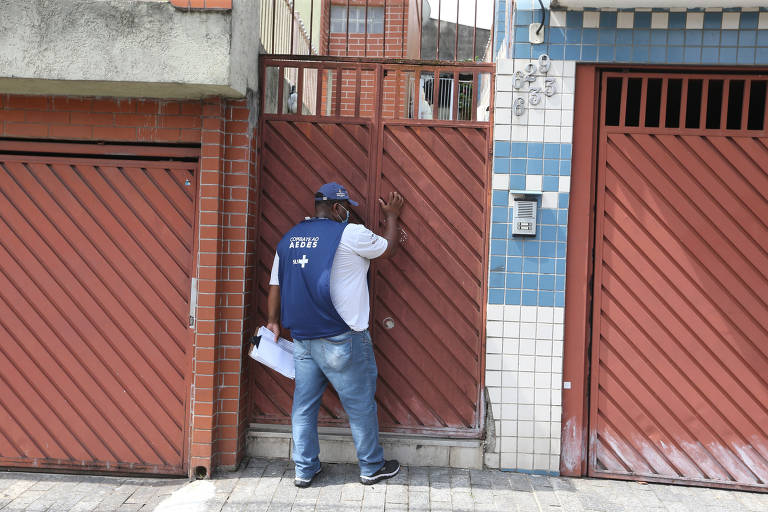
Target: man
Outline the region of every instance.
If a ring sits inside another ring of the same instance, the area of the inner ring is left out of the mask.
[[[292,415],[293,457],[295,464],[295,486],[308,487],[321,469],[317,423],[321,398],[328,382],[333,385],[348,416],[359,462],[361,483],[370,485],[396,475],[400,467],[397,460],[385,461],[378,437],[377,407],[375,401],[377,370],[368,326],[370,309],[367,276],[370,259],[391,257],[398,248],[398,220],[403,203],[403,197],[397,192],[390,193],[389,202],[378,199],[386,222],[384,237],[378,236],[362,225],[349,223],[350,205],[357,206],[342,185],[333,182],[322,185],[315,196],[315,217],[308,218],[291,229],[279,242],[271,273],[268,301],[268,328],[279,335],[281,325],[290,329],[294,340],[295,386]]]

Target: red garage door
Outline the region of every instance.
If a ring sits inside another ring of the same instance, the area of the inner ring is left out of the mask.
[[[594,295],[590,475],[768,488],[768,134],[766,130],[766,76],[739,76],[609,73],[603,77],[603,101],[599,152]]]
[[[130,471],[184,474],[184,448],[190,345],[188,323],[195,195],[194,162],[0,154],[0,390],[0,466]],[[105,148],[76,146],[78,153],[105,152]],[[14,149],[22,145],[5,141],[1,148]]]

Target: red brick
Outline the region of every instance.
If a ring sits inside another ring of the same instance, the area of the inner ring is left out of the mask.
[[[201,347],[199,346],[195,348],[195,353],[194,358],[195,356],[196,361],[211,362],[211,364],[214,360],[214,356],[215,350],[213,347]]]
[[[137,133],[136,128],[120,127],[108,127],[96,126],[94,129],[94,139],[108,141],[114,140],[121,141],[135,141]]]
[[[195,386],[199,388],[212,388],[214,383],[214,377],[211,375],[195,375]]]
[[[195,371],[196,375],[214,375],[214,366],[213,362],[209,362],[197,360],[196,365]]]
[[[181,110],[181,114],[187,115],[191,115],[199,117],[202,115],[202,103],[198,102],[185,102],[180,105]]]
[[[9,108],[44,110],[48,110],[48,97],[44,96],[11,95],[9,95],[7,104]]]
[[[196,415],[209,416],[213,414],[213,403],[204,403],[196,402],[194,406],[194,411]]]
[[[53,106],[54,110],[69,111],[91,111],[92,107],[92,99],[84,98],[60,97],[53,97]]]
[[[196,403],[213,403],[213,389],[210,388],[206,389],[195,389],[195,399]]]
[[[229,133],[248,133],[248,126],[249,128],[248,122],[244,121],[231,121],[233,122],[228,122],[226,128]]]
[[[196,329],[198,336],[197,344],[201,346],[213,346],[215,340],[211,337],[207,337],[200,339],[199,334],[213,334],[215,331],[215,322],[208,320],[199,320],[198,318]]]
[[[192,443],[211,443],[213,439],[213,434],[212,430],[203,430],[193,427],[192,438]],[[196,422],[196,417],[194,422],[193,420],[193,426]]]
[[[155,126],[157,117],[153,115],[145,114],[115,114],[115,124],[119,126],[153,127]]]
[[[160,126],[168,128],[197,128],[201,126],[201,122],[200,117],[194,116],[162,116],[160,119]]]
[[[107,98],[103,99],[93,99],[93,112],[105,112],[128,113],[132,113],[136,111],[136,101],[132,99],[118,99]]]
[[[179,141],[182,142],[199,143],[201,138],[201,133],[200,129],[182,129],[180,135]]]
[[[28,124],[7,122],[6,124],[5,135],[12,137],[48,137],[48,125],[42,124]]]
[[[75,125],[95,125],[112,126],[114,123],[114,114],[110,113],[101,113],[79,112],[72,112],[70,115],[70,122]]]
[[[136,112],[140,114],[155,114],[159,113],[159,103],[155,100],[137,100],[136,105]]]
[[[30,123],[64,124],[68,124],[70,113],[66,112],[38,111],[25,111],[25,122]]]
[[[88,140],[92,139],[93,133],[93,128],[90,126],[55,125],[54,125],[49,127],[49,137],[72,139],[84,139]]]
[[[24,122],[25,118],[25,111],[19,110],[0,110],[0,121]]]

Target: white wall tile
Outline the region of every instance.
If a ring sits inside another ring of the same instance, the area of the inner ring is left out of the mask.
[[[570,126],[564,126],[560,128],[560,139],[561,143],[572,143],[573,139],[573,128]]]
[[[534,462],[532,454],[527,454],[519,453],[517,457],[517,465],[516,469],[529,470],[534,470]]]
[[[533,465],[532,469],[538,471],[549,471],[550,463],[550,454],[535,454],[534,456]]]
[[[537,308],[537,322],[544,323],[552,323],[553,321],[555,307],[547,307],[541,306]]]
[[[518,437],[517,447],[519,453],[533,453],[534,447],[534,439],[526,437]]]
[[[518,355],[504,354],[502,356],[502,371],[513,371],[518,369]]]
[[[570,176],[560,176],[559,179],[559,189],[558,187],[559,192],[570,192]]]
[[[509,183],[510,175],[506,174],[493,174],[492,179],[492,189],[497,190],[509,190]]]
[[[494,304],[490,305],[487,305],[487,320],[503,320],[504,305],[498,304]]]
[[[502,404],[501,409],[501,414],[500,419],[504,420],[505,419],[517,419],[519,416],[518,405],[514,404]]]
[[[544,126],[544,142],[559,143],[561,140],[561,130],[563,129],[558,126]]]
[[[553,341],[552,344],[552,353],[553,357],[562,357],[563,355],[563,341]]]
[[[552,358],[549,356],[535,356],[535,372],[540,372],[542,373],[547,372],[551,372],[552,368]]]
[[[560,96],[561,100],[562,110],[573,110],[574,106],[574,94],[565,93],[561,95],[555,95],[554,97]]]
[[[503,322],[499,321],[488,321],[487,323],[486,336],[491,337],[503,337]]]
[[[534,389],[528,388],[522,388],[518,390],[518,404],[534,404]]]
[[[619,12],[617,15],[617,28],[622,29],[622,28],[629,29],[633,28],[633,24],[634,12]]]
[[[565,110],[565,109],[561,111],[562,115],[561,122],[561,126],[572,126],[573,124],[573,109],[569,109]]]
[[[497,75],[496,82],[496,87],[497,91],[513,91],[513,76],[509,75]]]
[[[503,436],[510,437],[517,437],[517,429],[518,421],[502,420],[501,423],[501,427],[500,431]]]
[[[497,60],[497,76],[502,75],[509,75],[514,74],[514,59],[502,58]]]
[[[703,29],[704,12],[688,12],[686,16],[686,29]]]
[[[488,388],[487,390],[489,398],[492,403],[503,403],[502,398],[501,400],[502,394],[502,388],[495,387],[493,388]]]
[[[559,196],[558,192],[543,192],[542,197],[541,208],[550,209],[554,209],[558,207]]]
[[[758,22],[758,29],[768,29],[768,12],[761,12],[759,13]]]
[[[519,403],[518,392],[520,391],[516,388],[501,388],[501,402],[504,404]]]
[[[509,140],[513,142],[526,142],[528,137],[527,129],[526,125],[517,124],[513,124],[509,129],[509,138],[501,140]]]
[[[530,142],[543,142],[544,132],[544,126],[529,126],[528,129],[527,140]]]
[[[516,452],[510,453],[500,453],[500,463],[498,467],[506,469],[518,469],[516,460],[517,456]]]
[[[491,402],[491,410],[494,418],[500,418],[501,416],[501,404],[496,402]]]
[[[536,421],[534,424],[534,436],[538,438],[550,438],[550,422],[540,421]]]
[[[548,109],[545,112],[545,116],[544,121],[545,127],[560,127],[562,120],[562,110]],[[546,131],[545,136],[546,138]]]
[[[534,387],[541,389],[551,389],[552,375],[551,371],[549,370],[542,372],[536,372],[534,375]]]
[[[520,305],[504,305],[504,321],[520,321]]]
[[[519,355],[519,346],[520,340],[515,338],[505,338],[503,342],[503,353],[513,355]]]
[[[551,398],[552,390],[547,388],[535,388],[534,397],[535,403],[539,405],[553,405]]]
[[[668,17],[669,17],[667,12],[653,12],[651,16],[651,29],[668,29]]]
[[[555,340],[562,341],[564,337],[564,328],[563,324],[555,324],[554,328],[553,329],[553,334],[552,339]]]
[[[503,334],[505,338],[519,338],[520,327],[519,322],[508,322],[504,321],[504,329]]]
[[[508,371],[504,372],[501,372],[501,377],[502,387],[517,387],[519,380],[519,375],[517,371]]]
[[[534,454],[543,454],[550,455],[551,440],[548,438],[534,438]],[[548,456],[547,458],[547,464],[548,462]]]
[[[535,342],[535,347],[536,355],[543,356],[552,356],[552,346],[553,342],[545,339],[536,339]]]
[[[553,323],[563,323],[564,321],[564,308],[562,307],[556,307],[554,308],[553,309]]]
[[[551,419],[551,410],[553,406],[545,405],[534,405],[534,419],[536,420],[545,421]]]
[[[518,434],[516,434],[520,437],[534,437],[534,426],[533,428],[534,422],[532,421],[517,421]]]
[[[499,354],[486,354],[486,370],[502,370],[501,363],[502,365],[501,358],[502,356]]]
[[[724,12],[722,15],[722,29],[739,29],[740,12]]]
[[[518,368],[520,372],[535,372],[535,356],[528,356],[520,355],[519,358]]]
[[[600,19],[600,11],[585,11],[583,14],[583,28],[598,28]]]
[[[486,370],[485,378],[486,386],[493,387],[501,386],[501,371],[494,371]]]
[[[550,10],[550,27],[566,27],[566,10]]]
[[[553,324],[543,323],[537,323],[536,332],[536,339],[542,339],[551,340],[553,332]]]
[[[519,342],[519,355],[536,355],[536,339],[520,339]]]
[[[510,108],[496,108],[495,112],[495,116],[494,121],[500,124],[511,124],[512,116],[512,112]]]
[[[528,109],[528,126],[544,125],[545,118],[544,114],[544,110],[540,108]]]
[[[521,322],[520,327],[520,336],[521,340],[524,339],[528,339],[533,340],[536,336],[536,322]]]
[[[510,141],[510,126],[506,125],[494,125],[494,140],[501,141]]]
[[[489,354],[502,354],[502,338],[487,338],[486,343],[486,352]]]
[[[534,375],[533,371],[523,371],[522,370],[517,374],[518,386],[521,387],[534,387],[535,382]]]
[[[512,92],[508,91],[501,91],[496,94],[494,101],[496,107],[507,108],[511,108],[513,101],[513,96]]]
[[[520,311],[520,320],[524,322],[536,322],[537,318],[537,311],[538,311],[536,306],[521,306]]]
[[[526,190],[531,191],[542,191],[542,175],[526,175]]]

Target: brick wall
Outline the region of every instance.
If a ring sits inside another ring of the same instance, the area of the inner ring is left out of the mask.
[[[201,101],[165,101],[140,99],[88,98],[0,95],[0,136],[44,140],[64,140],[145,143],[192,143],[201,145],[199,177],[197,241],[198,310],[193,359],[194,376],[191,393],[190,442],[190,471],[201,465],[209,473],[214,466],[236,466],[244,448],[248,414],[247,386],[243,385],[244,338],[252,329],[247,326],[252,282],[252,260],[255,219],[255,134],[247,100],[230,101],[220,98],[212,98]]]
[[[212,9],[223,10],[232,9],[232,0],[170,0],[170,2],[173,6],[184,9]]]

